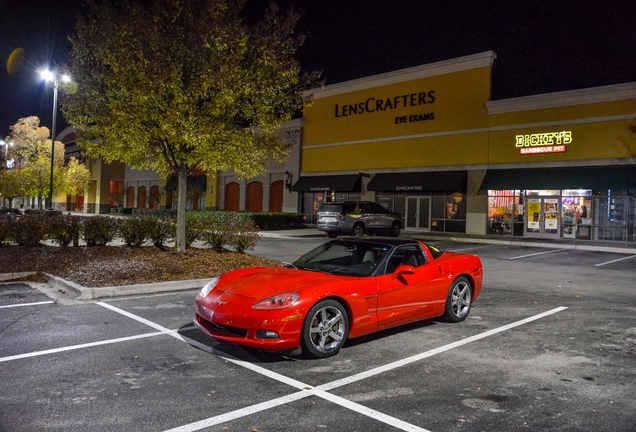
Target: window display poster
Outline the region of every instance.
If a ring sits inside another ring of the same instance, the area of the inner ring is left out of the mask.
[[[545,229],[554,230],[558,228],[558,199],[544,199],[544,213]]]
[[[541,201],[539,200],[529,199],[527,204],[528,224],[528,229],[540,229],[540,223]]]

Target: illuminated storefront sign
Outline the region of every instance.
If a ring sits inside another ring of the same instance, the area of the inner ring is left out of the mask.
[[[566,145],[572,142],[572,131],[562,131],[560,132],[552,132],[535,134],[521,135],[516,135],[516,146],[519,150],[521,155],[552,153],[562,153],[567,151]]]
[[[396,109],[401,108],[415,107],[423,105],[431,104],[435,102],[435,90],[425,92],[421,92],[385,98],[380,98],[370,97],[364,101],[343,105],[335,104],[335,117],[337,118]]]

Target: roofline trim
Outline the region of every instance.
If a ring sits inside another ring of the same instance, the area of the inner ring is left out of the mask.
[[[348,81],[310,90],[305,92],[306,95],[312,95],[312,99],[319,99],[337,95],[393,84],[441,75],[484,67],[491,67],[497,56],[492,50],[480,53],[442,61],[367,77]]]
[[[535,95],[486,102],[489,115],[563,107],[579,105],[610,102],[633,99],[636,99],[636,82],[627,83],[558,92]]]

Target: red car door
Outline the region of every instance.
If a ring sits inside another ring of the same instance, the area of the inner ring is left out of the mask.
[[[379,330],[419,320],[438,315],[437,311],[440,299],[441,286],[446,282],[446,277],[441,273],[438,265],[427,261],[423,252],[417,245],[407,245],[395,250],[389,260],[385,276],[379,277],[378,318]],[[397,278],[393,273],[399,266],[410,266],[414,272],[401,273]]]

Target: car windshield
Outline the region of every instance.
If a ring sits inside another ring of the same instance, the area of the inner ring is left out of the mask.
[[[387,255],[391,248],[389,245],[378,243],[351,241],[337,241],[327,243],[315,249],[303,256],[293,263],[296,268],[311,271],[318,271],[336,275],[364,277],[373,275],[376,269]]]

